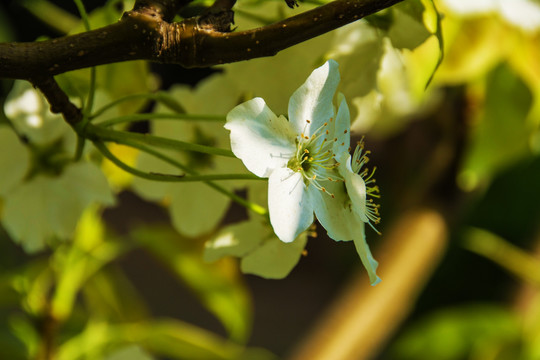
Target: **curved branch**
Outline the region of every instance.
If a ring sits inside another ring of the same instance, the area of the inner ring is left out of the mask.
[[[82,120],[82,115],[81,110],[70,101],[68,97],[59,86],[53,77],[39,77],[30,79],[31,83],[42,92],[50,105],[50,111],[53,113],[57,113],[62,114],[67,123],[74,126]]]
[[[201,26],[200,18],[191,18],[179,23],[167,23],[172,13],[190,1],[182,0],[139,0],[133,10],[125,13],[120,22],[96,30],[46,41],[27,43],[0,43],[0,77],[9,78],[29,79],[41,76],[52,76],[69,71],[104,64],[133,60],[146,60],[165,63],[173,63],[188,67],[202,67],[245,60],[273,55],[289,47],[340,27],[398,3],[403,0],[338,0],[276,23],[252,30],[237,32],[223,32],[223,24],[217,24],[213,27],[206,23]]]
[[[343,26],[398,3],[403,0],[338,0],[270,25],[246,31],[231,33],[222,33],[203,31],[195,31],[191,34],[187,33],[182,39],[190,44],[184,46],[194,50],[191,54],[186,51],[178,54],[178,60],[183,66],[190,67],[208,66],[234,62],[261,57],[272,56],[285,49]]]

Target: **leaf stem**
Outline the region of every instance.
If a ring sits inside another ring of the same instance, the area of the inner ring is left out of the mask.
[[[180,113],[184,113],[185,111],[181,105],[173,98],[165,92],[161,91],[154,93],[146,93],[132,94],[121,97],[103,106],[94,113],[91,117],[93,119],[101,115],[108,110],[124,102],[140,99],[144,99],[153,100],[161,102],[169,108],[175,111]]]
[[[120,168],[133,175],[150,180],[166,182],[186,182],[205,181],[205,182],[213,180],[257,180],[262,179],[250,174],[226,174],[204,175],[197,175],[185,176],[184,174],[180,175],[166,174],[149,172],[149,173],[140,170],[132,167],[122,161],[112,153],[102,141],[94,141],[94,144],[99,151],[108,159]]]
[[[90,81],[88,97],[86,103],[82,112],[83,117],[80,125],[78,125],[80,129],[84,129],[90,121],[90,114],[91,114],[94,102],[96,86],[96,66],[90,68]],[[91,29],[87,12],[81,0],[74,0],[83,21],[84,26],[87,32],[91,30]],[[84,148],[86,139],[78,133],[77,138],[76,150],[74,158],[76,162],[81,158]]]
[[[185,175],[177,175],[159,174],[147,173],[134,168],[123,162],[113,154],[109,150],[105,144],[101,141],[97,140],[93,142],[96,147],[106,158],[112,162],[117,166],[127,172],[138,177],[150,180],[170,182],[176,182],[181,180]]]
[[[106,141],[112,141],[121,144],[127,144],[126,141],[134,141],[161,148],[174,150],[177,151],[190,151],[204,153],[214,155],[230,157],[235,157],[231,150],[217,148],[184,142],[182,141],[165,138],[148,134],[144,134],[108,129],[104,128],[101,126],[93,126],[89,124],[86,129],[87,136]]]
[[[142,114],[133,114],[112,118],[99,123],[100,126],[106,127],[117,124],[129,122],[135,122],[139,121],[164,119],[169,120],[203,121],[207,121],[214,122],[214,121],[223,122],[225,121],[225,117],[220,115],[204,115],[192,114],[170,113],[144,113]]]
[[[234,201],[257,214],[268,217],[268,210],[265,208],[259,205],[249,201],[228,190],[222,186],[213,182],[214,179],[204,179],[203,182],[212,188],[230,198]],[[156,157],[182,170],[186,173],[192,175],[189,177],[201,176],[194,170],[190,168],[162,153],[136,141],[126,140],[124,144],[140,150]],[[250,174],[241,174],[246,177],[239,177],[235,179],[266,180],[262,178],[259,178]]]

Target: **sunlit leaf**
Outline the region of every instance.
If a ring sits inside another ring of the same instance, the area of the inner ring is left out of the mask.
[[[118,347],[130,344],[136,344],[151,353],[173,359],[187,359],[192,360],[201,359],[226,359],[233,360],[244,359],[259,360],[276,359],[271,353],[258,349],[247,349],[235,343],[228,341],[201,328],[176,320],[165,320],[118,324],[109,324],[105,322],[98,322],[92,321],[81,334],[72,338],[61,345],[58,350],[57,359],[64,360],[101,359],[105,353],[114,353]],[[254,354],[254,357],[249,357],[249,354]]]
[[[423,319],[412,326],[398,339],[391,351],[391,358],[396,360],[405,359],[426,360],[430,359],[447,360],[458,360],[468,358],[474,353],[479,359],[494,358],[494,354],[509,359],[521,359],[518,345],[520,333],[519,321],[516,316],[511,313],[506,309],[489,304],[480,304],[464,307],[439,311]]]
[[[426,10],[424,3],[430,4],[430,1],[423,2],[418,0],[413,0],[399,3],[392,7],[393,15],[393,21],[388,31],[388,35],[395,47],[400,49],[404,48],[413,49],[417,47],[427,39],[432,34],[424,22],[424,13]],[[407,31],[402,30],[407,29]]]
[[[87,305],[87,311],[99,317],[120,321],[138,321],[148,318],[148,310],[142,299],[140,294],[135,287],[121,270],[114,267],[105,267],[88,279],[81,291]]]
[[[524,31],[531,33],[540,30],[540,4],[535,0],[515,0],[511,2],[498,0],[486,0],[473,2],[461,0],[441,0],[447,9],[457,15],[471,18],[477,16],[497,14],[508,23],[519,28]]]
[[[495,19],[491,18],[481,18],[468,21],[447,16],[442,21],[445,38],[445,59],[435,75],[437,83],[450,84],[457,84],[481,78],[501,61],[501,59],[509,49],[514,48],[512,34]]]
[[[204,260],[210,262],[215,261],[225,256],[230,256],[243,257],[255,248],[261,243],[263,236],[267,231],[258,220],[251,220],[229,225],[223,228],[213,239],[209,240],[205,243]]]
[[[5,154],[0,157],[0,180],[0,196],[6,196],[17,184],[21,182],[28,171],[30,167],[30,154],[26,147],[22,144],[12,129],[6,126],[0,126],[0,154]],[[9,156],[4,155],[9,154]]]
[[[10,280],[11,284],[13,290],[20,294],[22,307],[26,313],[35,316],[40,316],[44,314],[48,307],[48,300],[46,295],[49,293],[54,285],[54,275],[46,261],[38,259],[28,263],[19,271],[13,274]]]
[[[129,186],[133,180],[133,175],[121,169],[106,158],[102,164],[102,169],[109,182],[114,189],[123,189]],[[116,144],[109,144],[109,150],[117,157],[129,166],[135,167],[137,159],[139,153],[136,149],[129,147]]]
[[[535,283],[540,285],[540,260],[525,251],[494,234],[485,230],[477,228],[468,228],[465,236],[465,247],[472,251],[488,258],[501,266],[521,279]]]
[[[134,345],[130,345],[116,351],[105,358],[105,360],[151,360],[156,359],[150,355],[145,351],[138,346]]]
[[[354,106],[352,110],[352,130],[363,133],[372,130],[374,135],[385,136],[402,128],[413,115],[422,111],[429,94],[425,91],[443,56],[443,42],[438,13],[431,0],[401,2],[382,13],[368,17],[367,21],[359,21],[336,30],[332,46],[325,56],[337,60],[340,64],[340,71],[343,77],[341,90]]]
[[[206,261],[214,261],[226,256],[232,256],[241,258],[241,268],[242,272],[272,279],[280,279],[286,277],[299,261],[307,241],[307,234],[301,234],[293,243],[284,243],[275,236],[270,225],[257,218],[255,218],[225,227],[213,238],[205,243],[204,257]]]
[[[6,115],[20,134],[28,137],[31,142],[40,145],[45,145],[50,144],[59,139],[67,132],[72,131],[68,125],[59,114],[52,114],[49,109],[50,106],[42,95],[35,89],[27,81],[17,80],[8,96],[4,105],[4,110]]]
[[[105,230],[100,217],[100,212],[94,207],[90,207],[82,216],[76,229],[73,243],[67,245],[63,248],[57,249],[54,260],[54,265],[57,275],[57,285],[52,299],[51,312],[57,319],[62,320],[68,317],[71,312],[80,289],[84,285],[86,281],[105,265],[118,257],[123,251],[121,244],[117,242],[110,242],[105,241]]]
[[[193,237],[209,233],[220,223],[230,203],[230,198],[200,182],[186,183],[169,183],[150,181],[137,178],[133,182],[133,190],[146,199],[156,201],[166,201],[169,205],[173,225],[182,234]],[[237,96],[227,80],[220,76],[213,76],[201,83],[193,90],[185,86],[173,87],[168,93],[190,114],[203,114],[224,115],[237,104]],[[156,135],[194,143],[228,149],[230,145],[228,133],[223,127],[224,121],[199,121],[155,120],[152,125],[152,133]],[[245,169],[239,159],[214,156],[192,152],[184,153],[169,151],[168,155],[199,174],[206,175],[225,173],[246,173]],[[183,170],[165,163],[142,152],[138,159],[138,168],[148,172],[171,174],[185,174]],[[244,182],[238,181],[220,181],[219,184],[230,191],[243,186]],[[154,111],[171,113],[169,108],[160,104]]]
[[[275,236],[268,239],[260,246],[242,258],[241,265],[242,272],[249,274],[254,274],[263,277],[273,279],[280,279],[286,277],[299,261],[307,241],[307,235],[303,232],[296,240],[291,243],[285,243],[281,241]]]
[[[84,209],[89,205],[96,202],[107,205],[113,204],[114,200],[107,182],[100,170],[95,165],[88,163],[76,163],[66,167],[63,173],[55,177],[40,174],[15,188],[5,199],[4,215],[2,221],[5,227],[15,241],[21,244],[26,251],[33,252],[43,249],[46,241],[52,238],[66,239],[72,236],[78,221]]]
[[[11,328],[12,332],[20,342],[24,344],[27,358],[31,358],[36,357],[40,341],[40,335],[36,329],[28,318],[19,314],[9,317],[8,321]]]
[[[527,118],[532,102],[531,92],[521,79],[504,64],[502,64],[491,72],[486,81],[486,90],[484,106],[484,112],[474,131],[469,150],[464,163],[463,172],[460,176],[460,184],[467,189],[472,189],[485,182],[497,171],[507,166],[520,157],[529,154],[528,140],[531,130],[527,122]]]

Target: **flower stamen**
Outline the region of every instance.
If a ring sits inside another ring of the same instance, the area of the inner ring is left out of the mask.
[[[338,165],[334,158],[332,150],[333,144],[329,142],[327,136],[331,133],[328,129],[328,123],[334,121],[332,117],[328,122],[326,122],[313,132],[309,131],[307,126],[313,121],[307,120],[303,131],[297,139],[296,146],[296,156],[291,159],[288,166],[294,171],[301,173],[307,185],[311,185],[334,198],[335,196],[324,187],[322,183],[326,181],[342,181],[341,177],[334,170]],[[311,136],[307,135],[311,132]]]
[[[379,235],[380,233],[374,226],[374,224],[380,224],[380,213],[379,211],[380,205],[374,202],[373,198],[380,199],[380,194],[379,187],[375,183],[374,175],[377,168],[375,167],[370,171],[366,168],[362,169],[369,161],[369,157],[370,151],[364,151],[364,137],[357,144],[351,160],[351,167],[354,172],[361,176],[364,181],[366,188],[366,193],[370,198],[366,200],[365,209],[365,214],[368,219],[368,223]]]

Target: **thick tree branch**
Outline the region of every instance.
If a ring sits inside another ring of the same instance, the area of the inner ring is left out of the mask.
[[[47,41],[28,43],[0,43],[0,77],[9,78],[30,79],[42,76],[52,76],[72,70],[105,64],[140,59],[166,63],[173,63],[188,67],[203,67],[273,55],[282,50],[340,27],[398,3],[403,0],[338,0],[274,24],[251,30],[238,32],[224,32],[223,24],[201,23],[201,17],[191,18],[179,23],[171,23],[167,22],[175,12],[189,1],[156,0],[138,0],[133,10],[125,13],[118,23],[92,31]]]

